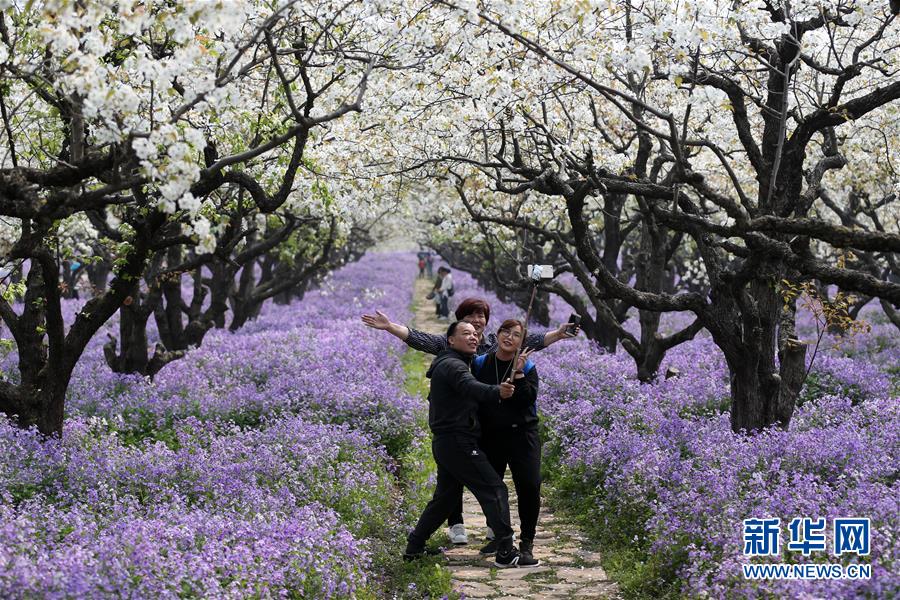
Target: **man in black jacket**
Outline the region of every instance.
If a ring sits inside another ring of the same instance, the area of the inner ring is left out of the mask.
[[[424,555],[426,541],[441,525],[458,501],[463,486],[467,487],[479,502],[489,525],[495,533],[498,543],[495,564],[499,568],[535,566],[538,561],[523,559],[513,544],[507,488],[478,446],[480,427],[477,415],[479,403],[497,403],[514,396],[515,384],[488,385],[477,381],[470,371],[470,363],[478,344],[478,336],[473,325],[457,321],[450,325],[447,332],[449,347],[435,358],[427,374],[431,381],[429,397],[429,425],[433,433],[432,449],[437,466],[437,482],[435,491],[414,529],[409,535],[404,558],[411,559]]]

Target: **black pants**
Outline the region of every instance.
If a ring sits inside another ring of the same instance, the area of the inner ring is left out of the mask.
[[[483,431],[479,445],[500,478],[504,478],[507,465],[510,468],[517,496],[522,539],[534,540],[541,502],[540,492],[541,482],[540,468],[541,462],[541,445],[537,427],[517,428]],[[461,493],[457,503],[452,510],[448,519],[449,526],[462,522],[463,501]]]
[[[500,544],[500,550],[505,551],[512,547],[512,529],[510,523],[508,492],[506,486],[477,444],[477,438],[471,436],[447,434],[436,436],[431,444],[437,467],[437,480],[435,492],[408,538],[409,549],[414,551],[424,548],[426,541],[439,527],[461,497],[463,486],[467,487],[477,499],[488,522]]]

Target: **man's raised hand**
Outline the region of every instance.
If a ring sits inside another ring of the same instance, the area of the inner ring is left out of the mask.
[[[386,330],[390,327],[391,322],[389,317],[384,313],[376,309],[375,315],[364,314],[361,318],[363,323],[367,326],[375,329]]]

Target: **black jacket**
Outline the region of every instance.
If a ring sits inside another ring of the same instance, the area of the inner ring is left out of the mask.
[[[537,426],[538,420],[536,404],[539,380],[536,368],[529,362],[524,378],[515,380],[515,391],[512,397],[497,403],[484,403],[479,406],[478,418],[484,430],[504,429],[513,427],[532,428]],[[498,379],[508,375],[511,361],[499,361],[494,353],[490,353],[484,359],[478,358],[484,362],[477,368],[475,374],[478,381],[488,384],[494,384]]]
[[[500,403],[499,385],[489,385],[479,382],[470,371],[471,356],[465,355],[450,348],[438,353],[426,374],[431,380],[429,399],[429,426],[434,434],[459,433],[476,436],[480,435],[480,428],[477,416],[479,403]]]

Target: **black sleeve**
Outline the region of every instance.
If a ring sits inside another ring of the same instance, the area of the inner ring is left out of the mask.
[[[536,403],[539,383],[537,368],[533,368],[522,378],[514,381],[515,389],[513,396],[505,401],[519,407],[525,407],[530,406]]]
[[[462,360],[455,360],[444,363],[451,365],[449,376],[452,386],[459,394],[471,396],[479,402],[497,402],[500,398],[498,385],[491,385],[480,382],[476,378],[470,371],[468,366]]]

